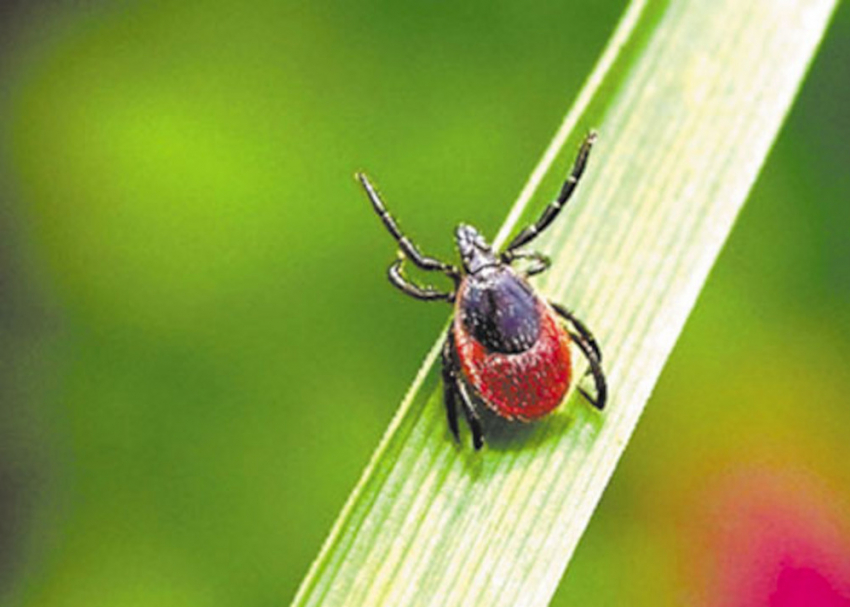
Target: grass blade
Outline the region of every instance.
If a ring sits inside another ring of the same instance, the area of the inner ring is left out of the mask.
[[[572,307],[594,330],[603,348],[611,392],[609,409],[601,416],[573,394],[559,412],[537,425],[494,429],[486,450],[475,455],[467,442],[461,449],[448,438],[434,368],[437,346],[431,351],[402,406],[294,600],[296,605],[542,605],[548,602],[633,431],[649,395],[790,107],[836,4],[834,0],[788,0],[765,2],[673,0],[663,5],[637,1],[630,6],[592,76],[510,214],[497,242],[503,242],[530,208],[538,210],[557,189],[586,126],[597,126],[601,138],[567,218],[559,219],[539,247],[554,258],[553,268],[538,285],[545,294]]]

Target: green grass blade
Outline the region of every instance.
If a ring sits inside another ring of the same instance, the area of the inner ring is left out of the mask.
[[[600,416],[573,393],[558,413],[535,425],[495,429],[484,452],[475,454],[467,442],[460,448],[448,437],[434,365],[438,346],[430,352],[405,401],[346,506],[295,599],[296,605],[543,605],[549,601],[632,432],[664,364],[778,132],[836,4],[834,0],[719,1],[673,0],[663,5],[637,1],[630,6],[592,76],[511,213],[497,241],[502,242],[531,209],[537,211],[556,190],[591,119],[601,138],[572,206],[538,246],[554,258],[553,269],[538,283],[544,294],[573,308],[594,330],[602,346],[611,390],[610,407]]]

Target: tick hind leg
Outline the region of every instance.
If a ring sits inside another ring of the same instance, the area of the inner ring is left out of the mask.
[[[602,410],[607,402],[607,384],[601,364],[602,356],[601,351],[594,337],[586,325],[568,310],[557,303],[550,303],[555,312],[570,323],[575,330],[567,330],[587,359],[589,363],[596,387],[596,398],[591,397],[580,385],[578,389],[587,400],[596,408]]]
[[[448,426],[456,441],[460,442],[457,408],[459,401],[471,433],[475,450],[480,450],[483,445],[483,433],[480,420],[460,377],[460,371],[454,356],[454,339],[451,327],[450,327],[442,350],[442,375],[444,387],[444,402],[446,409]]]
[[[594,352],[600,364],[602,360],[602,354],[597,342],[591,332],[583,322],[579,319],[569,310],[563,306],[554,302],[549,303],[557,313],[563,318],[572,324],[577,332],[587,341],[588,345]]]

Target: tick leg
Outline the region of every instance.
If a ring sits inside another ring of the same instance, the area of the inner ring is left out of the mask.
[[[422,287],[411,282],[402,274],[403,256],[394,262],[388,269],[388,277],[391,283],[405,293],[417,299],[428,301],[439,300],[444,300],[449,302],[453,302],[455,297],[455,292],[447,293],[438,291],[432,287],[428,286]]]
[[[550,302],[550,304],[555,311],[574,326],[576,331],[580,334],[592,349],[601,364],[602,359],[602,354],[596,340],[587,326],[570,311],[566,308],[558,303]]]
[[[456,440],[460,441],[457,414],[457,397],[460,396],[461,406],[472,435],[473,445],[476,451],[481,449],[483,445],[483,433],[479,417],[473,406],[465,385],[459,375],[460,371],[454,356],[455,347],[453,333],[450,327],[443,347],[442,356],[445,406],[447,411],[447,418],[449,427]]]
[[[527,227],[515,237],[507,247],[505,251],[511,251],[528,243],[548,227],[566,204],[574,191],[585,169],[591,149],[598,135],[592,130],[582,143],[570,174],[565,181],[558,196],[543,212],[535,223]]]
[[[472,434],[473,444],[476,451],[482,448],[484,442],[483,437],[483,432],[479,416],[475,410],[465,384],[459,377],[456,381],[457,390],[461,397],[462,408],[468,425]]]
[[[451,357],[451,353],[446,351],[448,350],[450,337],[447,337],[443,347],[442,360],[442,374],[444,393],[444,403],[446,408],[447,420],[449,428],[456,441],[460,443],[457,409],[457,390]]]
[[[602,410],[607,402],[607,383],[601,365],[601,352],[596,341],[586,326],[564,307],[555,303],[551,303],[554,310],[561,316],[570,322],[575,327],[575,331],[568,332],[582,351],[589,363],[596,387],[597,398],[592,398],[580,385],[578,389],[587,400],[596,408]]]
[[[590,365],[590,369],[593,375],[596,387],[596,399],[592,398],[580,385],[578,389],[587,400],[595,407],[600,410],[604,409],[607,399],[607,383],[599,360],[595,355],[594,351],[581,334],[570,332],[570,334],[584,354]]]
[[[409,238],[403,234],[396,221],[389,213],[379,195],[365,174],[361,172],[355,175],[364,188],[375,210],[392,236],[396,239],[405,255],[416,265],[422,269],[440,271],[458,280],[460,273],[457,268],[433,258],[423,255]]]
[[[533,262],[525,272],[525,276],[530,277],[543,272],[551,266],[551,259],[547,256],[538,252],[525,252],[507,251],[501,255],[502,262],[510,264],[517,259],[529,259]]]

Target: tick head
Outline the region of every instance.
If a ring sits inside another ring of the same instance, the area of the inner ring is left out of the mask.
[[[458,249],[466,272],[472,274],[484,267],[497,265],[499,263],[490,246],[476,228],[465,224],[460,224],[455,231],[455,236]]]

